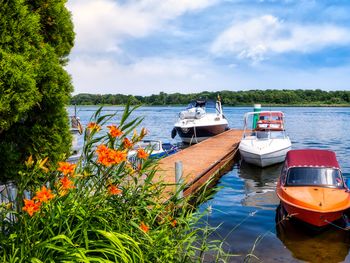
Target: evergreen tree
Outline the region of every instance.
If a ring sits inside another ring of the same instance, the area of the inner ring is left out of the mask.
[[[19,170],[24,161],[31,155],[41,159],[48,157],[53,164],[65,154],[69,154],[71,139],[69,128],[69,122],[65,106],[69,101],[69,95],[72,91],[71,79],[63,67],[67,60],[68,55],[73,45],[74,37],[73,26],[70,14],[65,7],[65,0],[0,0],[0,153],[0,181],[15,180]]]

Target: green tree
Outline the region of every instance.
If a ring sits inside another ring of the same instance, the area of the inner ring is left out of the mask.
[[[69,122],[65,106],[69,101],[69,95],[72,91],[71,78],[62,66],[67,62],[67,57],[73,45],[74,37],[73,26],[69,12],[65,8],[65,0],[26,0],[0,0],[0,121],[0,152],[0,182],[9,179],[15,180],[21,163],[31,155],[41,158],[49,157],[50,161],[55,162],[64,154],[68,154],[71,141],[69,129]]]

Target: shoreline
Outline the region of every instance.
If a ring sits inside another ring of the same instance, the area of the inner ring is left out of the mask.
[[[312,107],[337,108],[349,108],[350,104],[267,104],[259,103],[264,107],[301,107],[299,108],[306,107]],[[95,106],[102,107],[110,106],[123,107],[126,105],[124,104],[70,104],[66,106],[72,106],[72,107],[76,106],[83,107]],[[181,104],[161,105],[141,104],[140,107],[183,107],[188,106],[185,104]],[[254,103],[250,104],[234,105],[229,105],[223,104],[223,107],[251,107],[256,103]],[[134,104],[137,105],[139,104]]]

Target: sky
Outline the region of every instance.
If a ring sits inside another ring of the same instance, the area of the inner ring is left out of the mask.
[[[350,0],[179,0],[68,0],[67,8],[71,11],[76,34],[75,45],[70,55],[70,61],[66,69],[71,75],[75,89],[74,93],[150,95],[162,92],[169,93],[194,93],[204,91],[267,89],[311,89],[334,90],[350,90]]]

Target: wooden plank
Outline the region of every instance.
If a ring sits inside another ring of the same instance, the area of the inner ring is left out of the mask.
[[[165,194],[167,196],[174,194],[175,190],[175,162],[180,160],[183,164],[183,178],[186,185],[187,186],[184,192],[185,196],[194,193],[201,186],[205,183],[229,162],[233,159],[237,151],[238,145],[242,137],[243,130],[232,129],[227,131],[183,150],[177,153],[160,160],[156,176],[157,180],[161,180],[165,183],[174,185],[167,188]]]

